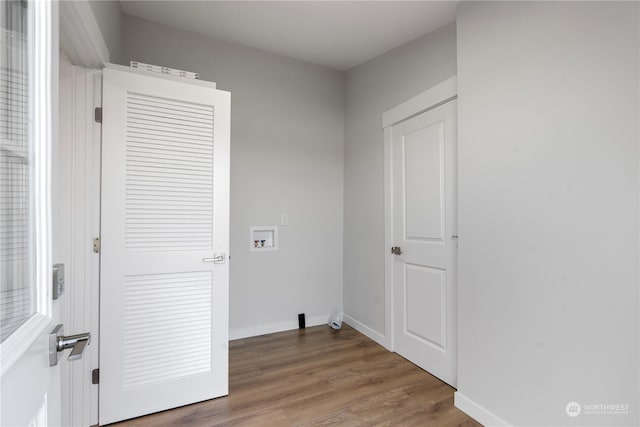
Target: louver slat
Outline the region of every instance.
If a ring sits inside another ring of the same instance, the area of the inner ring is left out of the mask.
[[[123,384],[125,388],[132,388],[203,372],[211,371],[211,324],[212,309],[211,272],[199,272],[138,275],[125,277],[124,294],[123,363],[124,361]]]
[[[159,252],[197,250],[211,250],[213,235],[212,225],[213,205],[213,126],[214,112],[212,107],[168,100],[144,95],[129,93],[127,99],[126,152],[125,239],[126,249],[131,252]]]

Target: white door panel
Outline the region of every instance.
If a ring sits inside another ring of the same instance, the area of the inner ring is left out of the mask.
[[[51,154],[57,147],[58,138],[54,133],[58,83],[55,79],[57,64],[57,2],[13,1],[0,3],[0,137],[0,426],[36,426],[61,425],[60,366],[49,367],[49,332],[60,320],[60,301],[52,301],[51,260],[58,252],[51,248],[51,219],[59,213],[50,201],[58,189],[57,165],[52,163]]]
[[[444,211],[442,168],[443,155],[442,122],[435,122],[404,135],[403,149],[404,153],[405,186],[404,191],[406,221],[404,233],[405,240],[426,239],[442,241],[444,220],[442,216]]]
[[[1,390],[0,425],[10,427],[20,427],[24,426],[43,427],[50,425],[60,425],[61,416],[60,383],[60,366],[49,367],[48,354],[48,331],[53,328],[58,317],[55,313],[54,319],[46,333],[40,336],[24,353],[23,357],[11,367],[9,371],[3,375],[0,384]],[[63,357],[66,357],[67,351]]]
[[[212,88],[108,68],[104,70],[103,115],[102,265],[101,270],[100,423],[105,424],[228,394],[228,265],[202,261],[219,253],[229,254],[229,94]]]
[[[393,271],[394,350],[419,366],[452,385],[456,386],[456,278],[457,249],[456,172],[456,101],[451,101],[443,105],[397,124],[391,127],[392,143],[393,245],[401,248],[402,254],[394,256]]]
[[[446,302],[446,271],[429,267],[405,264],[404,291],[406,300],[404,304],[405,310],[405,333],[411,336],[420,344],[424,343],[444,350],[446,346],[446,311],[443,306]]]

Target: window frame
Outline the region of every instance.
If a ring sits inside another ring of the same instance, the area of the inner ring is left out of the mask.
[[[0,377],[4,375],[29,349],[36,340],[49,329],[53,318],[51,264],[51,154],[54,128],[53,123],[53,108],[56,95],[55,91],[54,46],[57,39],[57,29],[53,27],[55,8],[50,0],[29,0],[28,17],[29,92],[30,146],[30,160],[33,164],[33,184],[32,189],[34,204],[33,234],[36,294],[35,313],[0,344]]]

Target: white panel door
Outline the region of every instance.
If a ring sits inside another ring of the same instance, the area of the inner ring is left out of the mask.
[[[60,321],[60,300],[52,301],[52,257],[58,255],[57,247],[52,249],[52,221],[58,218],[60,211],[51,202],[61,189],[57,164],[52,164],[51,153],[58,151],[55,119],[58,83],[53,72],[57,66],[57,3],[41,1],[3,1],[0,5],[0,426],[55,426],[61,424],[60,364],[49,366],[49,333]],[[63,354],[59,353],[62,362],[68,355],[68,350]]]
[[[99,418],[102,425],[228,394],[228,283],[230,120],[230,93],[207,87],[204,82],[179,81],[139,74],[126,70],[106,68],[103,81],[103,128],[100,337],[100,389]],[[221,263],[212,261],[221,256]]]
[[[454,100],[391,127],[392,143],[393,245],[401,248],[401,254],[394,255],[393,272],[394,351],[451,385],[456,387],[456,276],[457,254],[456,167],[457,163],[456,104]]]

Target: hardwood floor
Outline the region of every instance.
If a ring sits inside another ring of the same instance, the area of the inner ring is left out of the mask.
[[[230,345],[230,396],[199,403],[119,423],[112,426],[229,426],[318,426],[329,425],[352,426],[480,426],[475,421],[453,406],[454,389],[397,355],[390,352],[345,324],[341,330],[335,331],[326,326],[315,327],[232,341]]]

